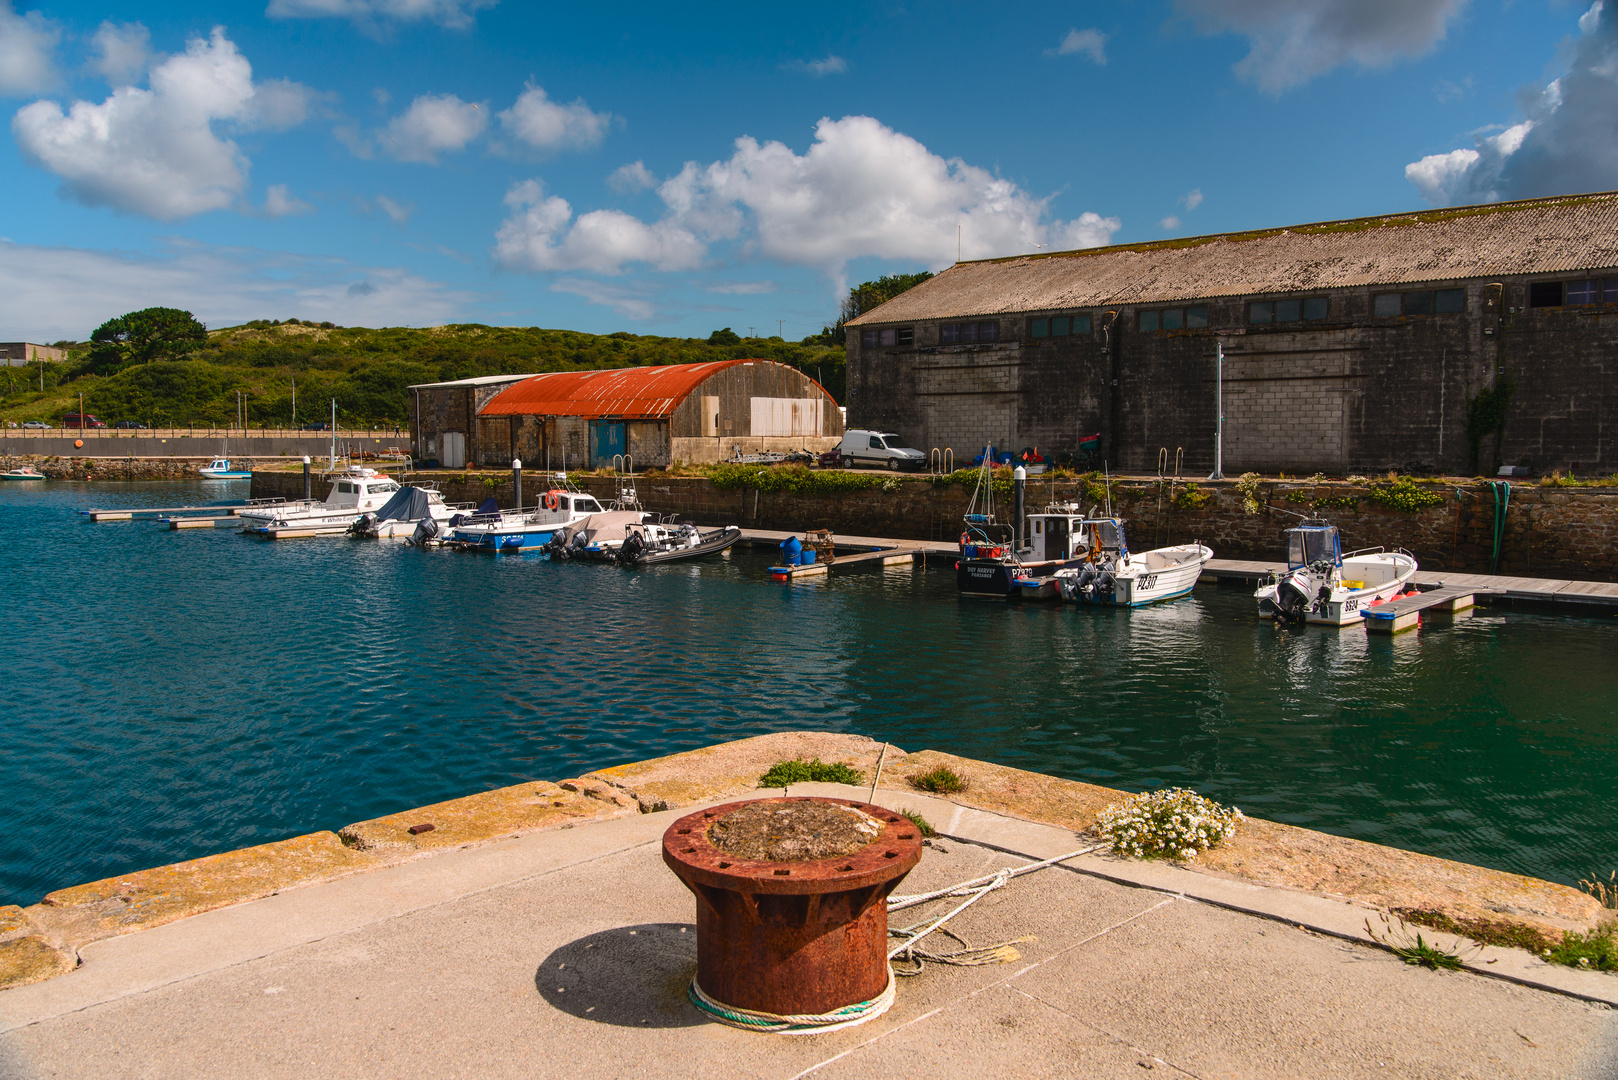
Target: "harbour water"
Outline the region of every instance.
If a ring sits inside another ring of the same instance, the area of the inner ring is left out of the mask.
[[[1618,619],[1488,612],[1439,631],[1371,639],[1361,630],[1286,629],[1259,623],[1246,590],[1201,586],[1191,598],[1136,612],[959,601],[952,573],[876,569],[782,585],[769,582],[767,553],[739,548],[708,562],[629,571],[609,566],[466,555],[336,539],[263,544],[223,529],[173,533],[148,522],[91,525],[75,512],[88,506],[178,504],[246,496],[246,484],[48,484],[0,488],[1,622],[7,634],[0,768],[7,826],[0,833],[0,903],[33,903],[52,888],[343,824],[529,779],[571,777],[597,767],[780,729],[835,729],[1132,790],[1177,783],[1277,820],[1569,883],[1618,863]]]

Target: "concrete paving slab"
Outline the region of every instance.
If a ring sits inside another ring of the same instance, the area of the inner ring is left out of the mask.
[[[1372,1059],[1400,1063],[1405,1075],[1608,1076],[1618,1065],[1613,1011],[1476,977],[1411,970],[1389,956],[1139,886],[1059,869],[1030,874],[967,910],[952,927],[975,945],[1033,933],[1018,963],[965,968],[936,965],[901,983],[895,1009],[867,1026],[830,1034],[786,1039],[735,1030],[706,1021],[683,998],[695,959],[692,898],[662,864],[657,839],[681,810],[628,817],[450,852],[224,909],[90,946],[79,972],[0,996],[0,1062],[12,1077],[446,1077],[914,1075],[925,1068],[965,1075],[1141,1075],[1143,1063],[1170,1076],[1371,1075]],[[904,793],[886,795],[964,833],[974,829],[1034,856],[1061,853],[1076,843],[1071,832]],[[900,891],[917,892],[1025,860],[992,848],[948,838],[930,849]],[[895,923],[922,918],[933,907],[896,914]]]

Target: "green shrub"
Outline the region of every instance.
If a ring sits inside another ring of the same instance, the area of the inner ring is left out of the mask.
[[[1391,480],[1371,483],[1365,497],[1366,501],[1375,505],[1407,513],[1416,513],[1425,508],[1441,505],[1445,498],[1439,493],[1418,487],[1409,477],[1399,477]]]
[[[1448,934],[1460,935],[1486,945],[1521,948],[1539,955],[1554,947],[1554,942],[1542,932],[1532,927],[1508,921],[1466,917],[1456,918],[1438,910],[1426,909],[1396,908],[1393,913],[1409,923],[1420,925]]]
[[[833,470],[812,470],[801,464],[773,466],[746,465],[726,463],[706,468],[705,474],[714,487],[721,489],[749,488],[765,492],[786,492],[794,494],[827,495],[871,490],[882,486],[884,480],[882,476]]]
[[[1260,474],[1253,472],[1242,473],[1234,484],[1241,498],[1244,514],[1253,515],[1259,513],[1263,506],[1258,497],[1258,486],[1262,478]]]
[[[800,759],[786,760],[775,763],[769,770],[759,778],[758,786],[764,788],[784,788],[792,784],[808,782],[822,782],[858,785],[864,783],[862,774],[843,763],[824,763],[817,758],[807,762]]]
[[[946,766],[939,766],[926,772],[911,775],[908,779],[909,783],[917,789],[939,794],[947,794],[962,791],[966,785],[965,779]]]
[[[1618,971],[1618,926],[1609,923],[1587,934],[1570,931],[1565,934],[1560,944],[1541,954],[1551,962],[1587,970]]]
[[[1171,501],[1173,508],[1184,511],[1194,511],[1202,509],[1212,498],[1211,493],[1200,490],[1197,484],[1193,482],[1186,482],[1182,491],[1178,492]]]
[[[924,838],[931,838],[938,835],[936,829],[918,812],[907,809],[903,809],[898,812],[913,823]]]

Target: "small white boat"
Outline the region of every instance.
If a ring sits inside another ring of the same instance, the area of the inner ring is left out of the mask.
[[[13,481],[24,481],[43,480],[48,479],[34,467],[25,465],[17,467],[0,474],[0,480]]]
[[[237,515],[242,524],[242,532],[271,539],[343,534],[362,514],[380,509],[401,488],[398,483],[386,475],[369,468],[353,468],[333,478],[331,489],[324,501],[305,500],[242,508]]]
[[[612,560],[622,566],[638,566],[700,558],[726,550],[740,539],[741,531],[738,526],[731,525],[705,531],[688,522],[677,525],[663,524],[628,525],[626,538],[611,553]]]
[[[1334,626],[1363,621],[1363,612],[1403,594],[1412,583],[1419,564],[1411,553],[1401,550],[1389,552],[1379,547],[1342,554],[1337,527],[1322,521],[1310,521],[1288,530],[1288,570],[1261,585],[1255,593],[1261,618]]]
[[[1139,554],[1129,552],[1122,522],[1119,518],[1087,518],[1078,523],[1079,541],[1087,546],[1081,558],[1057,570],[1054,576],[1062,598],[1072,601],[1131,607],[1137,607],[1190,594],[1207,562],[1214,556],[1212,550],[1198,542],[1155,549]]]
[[[570,489],[552,488],[542,496],[539,505],[533,508],[486,513],[481,511],[458,523],[452,523],[447,542],[459,548],[497,552],[512,552],[549,546],[558,530],[579,524],[591,516],[604,513],[604,509],[593,496]]]
[[[206,478],[211,479],[229,480],[240,479],[251,479],[252,475],[251,470],[233,469],[230,460],[224,457],[220,457],[212,460],[209,466],[199,467],[199,473]]]
[[[447,522],[455,515],[474,511],[474,504],[446,504],[434,481],[400,487],[389,500],[373,512],[362,513],[348,528],[349,535],[364,539],[409,539],[420,544],[436,539]]]
[[[556,531],[546,547],[553,558],[564,560],[579,558],[602,560],[612,558],[623,543],[630,531],[643,525],[656,523],[656,516],[639,508],[611,510],[592,515]]]

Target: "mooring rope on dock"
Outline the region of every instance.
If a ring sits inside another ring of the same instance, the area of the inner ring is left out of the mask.
[[[722,1023],[741,1028],[769,1033],[794,1035],[813,1034],[838,1030],[862,1024],[887,1012],[896,1000],[896,983],[893,970],[890,965],[886,986],[876,998],[846,1006],[824,1014],[777,1014],[727,1005],[712,998],[704,992],[694,977],[687,995],[698,1009]]]

